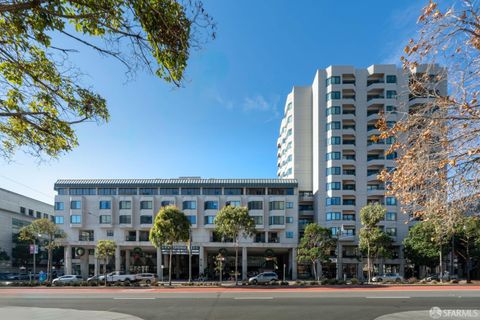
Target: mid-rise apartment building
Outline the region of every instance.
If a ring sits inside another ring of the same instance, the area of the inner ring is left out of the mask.
[[[225,270],[233,276],[235,244],[218,236],[215,232],[214,218],[217,212],[226,205],[248,207],[250,215],[256,220],[256,233],[254,237],[242,239],[239,243],[240,250],[239,269],[243,279],[256,272],[275,271],[282,277],[285,269],[286,277],[296,279],[296,250],[298,239],[298,194],[297,181],[293,179],[203,179],[193,177],[174,179],[128,179],[58,180],[55,184],[55,221],[67,234],[64,244],[65,251],[65,274],[80,274],[84,277],[99,273],[99,262],[94,253],[98,240],[107,239],[114,240],[117,245],[117,250],[109,269],[130,272],[156,272],[161,279],[167,272],[169,247],[155,249],[149,241],[149,231],[156,215],[162,206],[175,205],[185,213],[191,222],[192,269],[194,279],[202,274],[214,278],[215,260],[219,252],[226,253]],[[173,279],[186,279],[188,275],[188,254],[186,243],[175,244],[172,265]]]
[[[30,259],[15,259],[13,252],[15,245],[13,242],[14,237],[18,234],[21,228],[29,224],[35,219],[44,218],[51,219],[53,216],[53,206],[49,204],[33,199],[11,191],[0,188],[0,250],[4,250],[10,259],[5,261],[0,261],[0,269],[8,271],[13,270],[18,271],[18,267],[23,267],[28,268],[31,263]],[[23,247],[23,250],[27,251],[29,247]],[[28,252],[25,252],[22,256],[28,256]]]
[[[298,180],[299,194],[299,224],[301,229],[308,223],[314,221],[330,229],[339,239],[339,248],[332,264],[323,266],[327,273],[332,275],[363,278],[364,264],[357,249],[358,243],[358,232],[361,227],[359,213],[361,208],[370,203],[381,203],[388,211],[380,227],[393,238],[395,246],[395,258],[375,261],[379,271],[404,273],[404,265],[401,244],[412,222],[399,209],[399,204],[394,197],[386,196],[384,185],[377,176],[383,169],[394,170],[396,154],[387,155],[386,151],[394,142],[392,138],[375,142],[371,138],[379,133],[375,125],[382,113],[386,115],[388,126],[392,125],[415,105],[425,103],[429,97],[417,97],[410,94],[408,84],[412,75],[417,76],[427,72],[432,81],[430,89],[441,95],[447,95],[447,84],[443,69],[436,65],[420,66],[411,73],[392,65],[373,65],[367,68],[358,69],[351,66],[331,66],[326,69],[317,71],[312,86],[295,87],[287,97],[277,145],[278,149],[277,172],[279,178]]]

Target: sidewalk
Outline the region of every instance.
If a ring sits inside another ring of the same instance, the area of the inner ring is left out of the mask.
[[[28,320],[34,319],[37,320],[57,320],[55,319],[63,320],[67,319],[72,320],[82,320],[86,319],[105,320],[142,320],[141,318],[134,316],[115,312],[99,311],[92,311],[69,309],[46,308],[26,307],[17,307],[9,306],[7,307],[0,307],[0,313],[3,319]]]

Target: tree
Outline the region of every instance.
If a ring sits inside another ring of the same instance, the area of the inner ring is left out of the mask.
[[[388,152],[398,154],[396,170],[382,173],[382,180],[389,183],[389,192],[395,195],[400,201],[404,210],[412,215],[426,219],[437,217],[451,231],[461,218],[461,215],[453,214],[449,205],[453,201],[461,199],[457,205],[466,206],[476,202],[480,193],[480,107],[477,100],[480,90],[480,33],[478,27],[480,16],[478,1],[470,0],[457,0],[440,4],[436,1],[431,1],[424,7],[418,20],[420,27],[418,35],[405,46],[405,55],[402,59],[404,69],[410,73],[409,86],[410,97],[404,113],[394,126],[389,127],[384,116],[378,125],[382,133],[379,138],[393,137],[396,141]],[[446,91],[447,75],[449,80],[448,95],[440,93]],[[441,64],[441,68],[434,63]]]
[[[359,248],[367,257],[367,264],[368,282],[371,282],[372,259],[382,253],[385,254],[389,251],[387,250],[391,245],[388,240],[390,237],[383,232],[378,226],[379,222],[385,218],[386,210],[381,204],[374,204],[372,205],[368,205],[362,208],[360,212],[360,216],[362,227],[359,236]]]
[[[41,219],[34,220],[31,224],[21,228],[19,234],[19,239],[22,240],[31,242],[40,239],[44,239],[45,241],[44,247],[47,249],[48,256],[47,269],[48,277],[47,281],[51,281],[52,261],[52,251],[60,245],[60,240],[66,237],[66,235],[62,229],[58,228],[58,226],[50,220],[45,218]]]
[[[190,235],[190,222],[187,218],[184,213],[174,206],[166,206],[161,208],[156,217],[153,225],[150,230],[149,237],[150,242],[157,248],[161,248],[163,244],[169,246],[169,285],[171,285],[172,266],[173,246],[176,243],[189,241]]]
[[[443,255],[446,251],[446,247],[445,244],[449,242],[444,233],[438,233],[435,225],[429,221],[423,221],[416,224],[410,229],[407,237],[403,241],[405,257],[416,265],[423,265],[432,268],[437,265],[439,260],[441,261]]]
[[[8,254],[5,250],[0,248],[0,261],[9,261],[10,259],[9,255]]]
[[[105,287],[107,284],[107,265],[109,258],[114,256],[116,251],[117,246],[114,240],[99,240],[96,246],[95,252],[97,259],[103,259],[104,261],[104,275]]]
[[[455,248],[456,253],[465,261],[465,270],[467,277],[467,282],[471,282],[471,265],[472,257],[480,257],[480,218],[477,216],[465,216],[462,220],[457,227],[455,237],[457,244]]]
[[[336,239],[333,238],[330,230],[315,223],[310,223],[305,228],[303,237],[302,237],[298,248],[297,259],[299,263],[311,263],[314,273],[315,278],[318,282],[321,276],[317,270],[317,264],[327,260],[330,255],[330,251],[335,249],[336,243]]]
[[[246,207],[235,207],[227,205],[218,212],[214,220],[215,225],[215,231],[220,235],[224,237],[233,239],[235,243],[235,282],[238,286],[238,252],[240,237],[252,237],[255,232],[255,220],[250,216]]]
[[[129,74],[140,68],[144,68],[161,78],[178,86],[182,83],[186,66],[192,48],[198,48],[210,38],[215,38],[215,26],[211,18],[205,10],[201,1],[191,0],[30,0],[22,1],[6,0],[0,2],[0,142],[2,155],[7,158],[13,155],[18,148],[24,148],[36,156],[44,154],[51,157],[57,157],[64,152],[68,152],[78,145],[74,125],[87,121],[105,122],[110,118],[105,99],[89,87],[80,85],[80,73],[69,64],[68,57],[80,47],[89,48],[105,56],[114,58],[124,65]],[[73,43],[70,48],[64,45],[67,39]]]

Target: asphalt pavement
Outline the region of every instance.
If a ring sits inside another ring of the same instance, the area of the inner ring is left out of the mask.
[[[172,319],[176,320],[191,319],[226,319],[230,320],[243,319],[291,320],[302,319],[377,319],[381,320],[422,319],[480,319],[480,288],[426,288],[382,289],[321,288],[289,289],[247,289],[189,288],[166,289],[148,288],[137,289],[121,288],[61,288],[55,289],[25,288],[10,288],[0,289],[0,313],[4,319],[133,319]],[[90,311],[103,311],[104,313],[91,314],[83,313],[76,316],[77,309],[81,312]],[[23,312],[23,315],[14,313]],[[41,318],[46,314],[50,316]]]

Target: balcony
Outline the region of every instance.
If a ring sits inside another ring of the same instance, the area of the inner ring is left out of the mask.
[[[314,201],[314,197],[312,192],[305,191],[301,191],[299,195],[299,201],[306,202]]]
[[[356,189],[356,185],[354,184],[346,184],[342,186],[342,190],[353,191],[357,190]]]
[[[374,84],[384,84],[385,82],[383,78],[374,78],[370,79],[367,79],[367,87],[369,87]]]
[[[342,172],[343,175],[347,175],[354,176],[356,175],[356,170],[354,169],[344,169]]]
[[[93,235],[89,236],[85,236],[81,235],[79,237],[79,241],[90,241],[90,242],[94,241],[94,237]]]
[[[127,235],[125,238],[125,241],[130,242],[135,242],[137,241],[136,236],[135,234],[135,236],[131,235]]]

